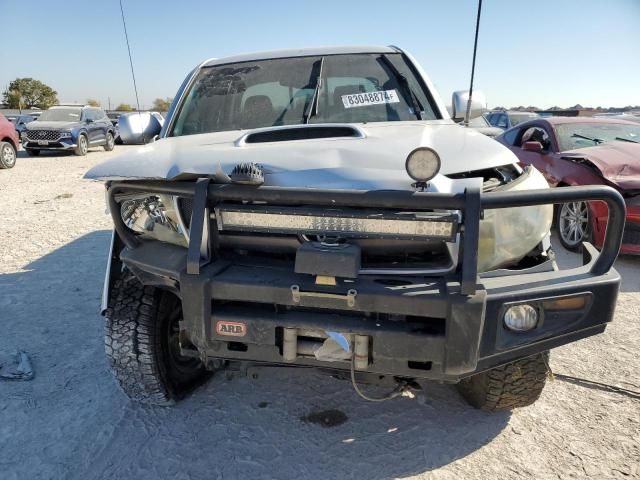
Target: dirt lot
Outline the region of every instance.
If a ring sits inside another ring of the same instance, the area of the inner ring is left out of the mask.
[[[367,403],[355,395],[350,384],[305,371],[262,368],[247,378],[218,375],[175,409],[143,408],[128,402],[115,385],[103,357],[102,320],[98,313],[109,235],[110,220],[104,213],[103,185],[80,179],[87,168],[111,155],[94,148],[87,157],[62,156],[20,157],[14,170],[0,170],[0,204],[2,208],[0,263],[0,355],[22,348],[31,354],[37,376],[32,382],[0,382],[0,478],[5,479],[198,479],[202,478],[359,479],[417,478],[425,479],[550,478],[640,478],[640,258],[622,258],[616,264],[624,279],[615,321],[603,335],[555,350],[551,362],[554,372],[566,376],[549,383],[537,405],[508,414],[486,414],[467,407],[451,386],[429,385],[422,399],[403,398],[381,404]],[[330,428],[311,422],[309,414],[334,408],[339,425]],[[577,256],[562,253],[563,264],[577,263]],[[116,147],[116,155],[134,147]]]

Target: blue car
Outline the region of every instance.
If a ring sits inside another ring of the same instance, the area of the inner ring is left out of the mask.
[[[102,146],[107,152],[113,150],[115,143],[115,129],[112,123],[103,110],[97,107],[85,106],[54,106],[43,112],[38,119],[28,124],[22,134],[22,144],[29,156],[38,156],[42,150],[53,150],[72,151],[75,155],[84,156],[90,147]]]
[[[37,119],[37,117],[33,115],[29,114],[18,114],[20,115],[7,116],[7,118],[10,122],[14,124],[17,133],[20,139],[21,139],[23,131],[26,129],[26,124],[31,122]]]

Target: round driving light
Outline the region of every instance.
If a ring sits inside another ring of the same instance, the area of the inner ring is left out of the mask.
[[[439,172],[441,164],[439,156],[433,149],[422,147],[412,151],[407,157],[405,167],[408,174],[412,179],[418,182],[426,182],[432,179]]]
[[[538,320],[538,310],[531,305],[525,304],[508,307],[504,315],[504,325],[511,330],[522,332],[531,330],[536,327]]]

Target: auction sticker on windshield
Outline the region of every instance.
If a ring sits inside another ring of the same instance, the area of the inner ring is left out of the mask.
[[[396,90],[392,90],[371,92],[366,92],[341,96],[345,108],[349,108],[390,103],[398,103],[399,99]]]

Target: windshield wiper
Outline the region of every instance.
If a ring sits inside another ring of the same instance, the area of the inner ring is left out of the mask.
[[[640,143],[640,142],[637,141],[632,139],[620,137],[615,137],[615,141],[616,140],[633,143]]]
[[[383,63],[391,70],[394,75],[400,82],[405,92],[405,101],[410,104],[418,120],[423,120],[420,112],[424,109],[419,100],[411,88],[407,77],[399,71],[391,61],[385,55],[381,55],[380,58]]]
[[[303,118],[304,123],[308,125],[310,117],[318,114],[318,101],[319,91],[321,86],[322,80],[322,75],[324,60],[325,57],[321,57],[318,73],[316,79],[314,91],[311,99],[304,111]]]
[[[585,139],[591,141],[593,141],[596,145],[600,144],[604,142],[604,140],[597,138],[593,138],[579,134],[575,133],[574,133],[570,136],[572,137]]]

